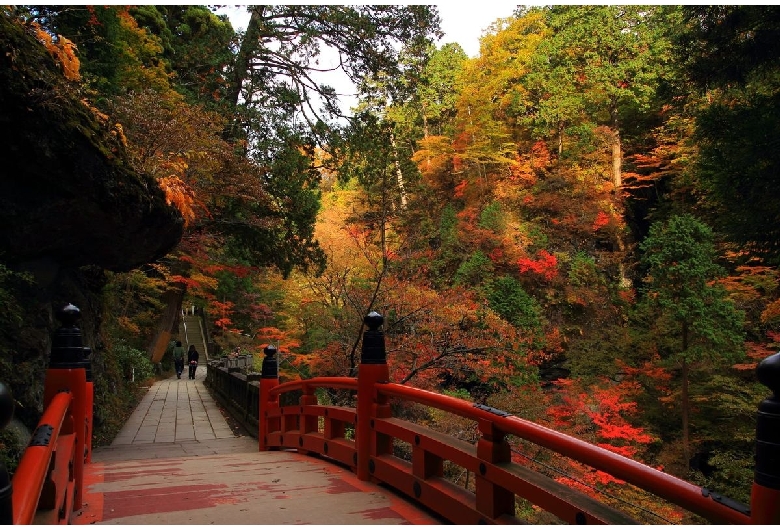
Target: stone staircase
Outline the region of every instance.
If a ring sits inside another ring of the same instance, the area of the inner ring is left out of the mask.
[[[202,326],[202,320],[199,315],[185,314],[181,318],[179,332],[185,351],[189,349],[189,345],[194,344],[196,349],[201,355],[201,362],[209,361],[209,354],[207,344]]]

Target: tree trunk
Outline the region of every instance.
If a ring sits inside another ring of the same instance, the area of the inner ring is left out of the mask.
[[[619,206],[621,213],[623,208],[621,192],[622,182],[622,149],[617,108],[613,107],[611,113],[613,132],[612,155],[612,176],[615,193],[615,203]],[[619,265],[619,283],[621,288],[628,289],[632,288],[632,283],[626,274],[624,260],[626,256],[626,245],[622,234],[619,232],[616,236],[618,248],[621,254],[621,259]]]
[[[396,172],[397,183],[400,193],[401,208],[405,209],[407,205],[407,195],[405,189],[405,185],[403,173],[401,167],[394,134],[391,133],[390,137],[393,150],[393,155]]]
[[[612,114],[613,135],[612,152],[612,170],[613,184],[616,192],[619,192],[622,185],[622,149],[619,125],[619,120],[617,116],[617,111],[613,109]]]
[[[427,111],[426,106],[423,102],[421,105],[422,112],[421,112],[423,123],[423,130],[424,138],[428,138],[429,134],[429,131],[427,117]]]
[[[563,142],[563,133],[564,129],[563,122],[559,122],[557,129],[557,133],[558,139],[557,144],[558,160],[562,156]]]
[[[261,17],[264,6],[255,6],[252,11],[240,48],[236,56],[233,70],[229,80],[226,99],[230,102],[233,108],[237,107],[239,102],[242,88],[245,80],[251,67],[251,60],[258,43],[259,38]],[[237,136],[238,120],[233,119],[226,127],[223,133],[223,139],[228,140],[235,139]]]

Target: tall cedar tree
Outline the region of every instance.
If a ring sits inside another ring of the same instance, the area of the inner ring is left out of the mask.
[[[685,214],[671,217],[667,223],[653,223],[647,238],[640,245],[643,254],[641,260],[648,272],[645,279],[644,298],[639,305],[647,307],[655,318],[652,328],[666,362],[680,369],[682,438],[685,466],[689,465],[691,450],[689,427],[692,413],[689,386],[690,371],[701,365],[720,365],[737,362],[743,356],[743,313],[735,308],[724,288],[714,282],[726,272],[715,262],[716,254],[712,232],[708,227],[692,216]]]

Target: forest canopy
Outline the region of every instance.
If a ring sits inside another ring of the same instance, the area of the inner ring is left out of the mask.
[[[12,6],[2,12],[39,36],[75,90],[122,132],[133,168],[152,177],[186,222],[178,248],[159,261],[111,280],[107,292],[124,312],[104,327],[114,338],[145,350],[165,291],[205,309],[214,340],[223,353],[240,346],[260,359],[264,344],[278,346],[284,378],[355,374],[363,317],[373,309],[384,315],[392,379],[504,409],[748,503],[752,475],[754,411],[766,392],[755,380],[754,366],[780,345],[780,176],[777,144],[780,102],[780,9],[773,6],[563,5],[518,8],[511,17],[497,20],[482,36],[479,56],[469,59],[458,43],[442,42],[436,6],[250,6],[247,30],[238,32],[211,6]],[[585,466],[558,462],[559,480],[606,501],[628,497],[640,521],[672,523],[700,522]],[[354,82],[360,96],[352,114],[343,115],[335,89],[318,81],[326,47],[340,58],[339,68]],[[416,410],[407,414],[436,429],[468,434],[468,429]],[[520,507],[533,522],[534,507]]]

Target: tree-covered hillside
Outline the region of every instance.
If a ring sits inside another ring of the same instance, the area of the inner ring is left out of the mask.
[[[356,373],[363,316],[373,309],[384,315],[392,379],[487,404],[568,433],[742,501],[748,500],[752,475],[755,408],[766,392],[754,379],[755,362],[776,351],[780,337],[780,245],[776,134],[780,81],[777,49],[780,9],[772,6],[606,6],[520,7],[511,18],[497,20],[481,40],[480,56],[470,60],[457,43],[440,43],[436,6],[252,6],[247,31],[237,34],[226,19],[205,6],[15,6],[2,14],[41,36],[80,95],[121,129],[133,169],[152,176],[186,222],[181,242],[167,257],[130,272],[107,272],[104,342],[148,351],[163,305],[186,300],[206,309],[215,340],[225,353],[239,346],[258,355],[270,341],[280,348],[284,378]],[[547,455],[517,441],[515,458],[540,469],[557,468],[556,479],[610,502],[622,497],[641,520],[653,523],[698,522],[609,477],[569,462],[550,461]],[[334,89],[317,82],[318,58],[326,45],[336,50],[361,96],[352,116],[341,116]],[[414,409],[408,417],[470,440],[474,429]],[[0,253],[0,300],[12,295],[3,263],[22,274],[9,257]],[[527,505],[522,515],[534,521],[534,507]]]

